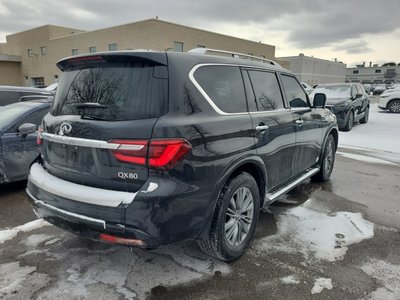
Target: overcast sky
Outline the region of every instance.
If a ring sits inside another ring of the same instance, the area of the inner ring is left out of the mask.
[[[47,24],[65,26],[87,30],[97,29],[157,17],[163,20],[270,44],[276,46],[276,56],[294,56],[300,53],[324,59],[338,59],[350,65],[364,61],[378,63],[393,61],[400,64],[400,0],[316,0],[278,0],[274,1],[260,0],[247,1],[239,0],[204,0],[200,1],[180,0],[162,0],[156,1],[146,0],[66,0],[62,1],[46,0],[0,0],[0,42],[5,42],[5,35]]]

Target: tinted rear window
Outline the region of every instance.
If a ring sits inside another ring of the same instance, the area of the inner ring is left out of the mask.
[[[51,113],[53,115],[81,115],[90,118],[102,119],[108,121],[118,121],[160,117],[167,112],[168,102],[168,80],[157,75],[160,73],[160,68],[167,68],[162,66],[157,66],[146,63],[109,63],[105,64],[98,64],[91,68],[87,68],[76,70],[66,70],[60,80]],[[91,105],[81,105],[89,103],[99,104],[101,108],[91,107],[87,107]]]
[[[246,99],[244,89],[244,85],[239,67],[227,66],[205,66],[200,68],[195,72],[194,76],[202,88],[220,110],[227,113],[238,113],[247,111]]]

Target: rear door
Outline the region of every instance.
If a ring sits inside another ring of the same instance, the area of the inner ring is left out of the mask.
[[[146,164],[147,146],[154,126],[159,117],[166,113],[168,106],[168,77],[165,54],[161,54],[160,60],[156,61],[141,57],[115,55],[89,56],[62,62],[58,65],[64,70],[51,111],[44,120],[45,129],[42,150],[45,168],[56,177],[80,184],[107,189],[134,192],[144,185],[148,177],[148,169]]]
[[[292,160],[295,149],[295,138],[293,118],[289,109],[285,108],[282,94],[276,73],[263,70],[246,69],[243,75],[247,88],[249,97],[249,110],[252,118],[255,135],[257,152],[263,160],[267,169],[267,189],[270,190],[287,180],[292,176]]]
[[[19,126],[25,123],[31,123],[39,126],[44,115],[48,112],[48,108],[45,109],[41,109],[33,113],[19,121],[3,135],[1,139],[2,141],[4,166],[7,176],[10,181],[22,180],[26,179],[29,172],[29,167],[32,162],[39,154],[39,148],[36,143],[37,134],[33,133],[26,135],[21,135],[18,130]]]
[[[323,135],[321,115],[317,113],[313,113],[307,96],[297,80],[294,76],[286,74],[281,74],[282,83],[285,93],[286,100],[290,107],[293,120],[294,120],[296,135],[296,150],[293,159],[293,176],[301,173],[311,166],[315,165],[319,157],[322,145],[322,141]]]

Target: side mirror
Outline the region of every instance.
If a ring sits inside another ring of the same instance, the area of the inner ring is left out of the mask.
[[[317,108],[324,108],[326,103],[326,95],[323,93],[316,93],[314,96],[313,101],[314,107]]]
[[[25,136],[29,134],[34,133],[37,129],[36,125],[31,123],[24,123],[18,127],[18,131],[20,135]]]
[[[356,94],[355,98],[357,99],[362,97],[364,95],[360,94]]]

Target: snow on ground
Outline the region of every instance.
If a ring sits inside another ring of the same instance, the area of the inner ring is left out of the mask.
[[[364,155],[349,153],[341,152],[339,151],[335,153],[344,157],[356,160],[374,164],[385,164],[395,166],[399,165],[398,164],[382,159],[368,156]]]
[[[329,290],[333,288],[331,279],[329,278],[320,278],[316,279],[313,287],[311,291],[311,294],[321,293],[323,289],[329,289]]]
[[[36,271],[36,267],[25,266],[23,267],[20,266],[19,262],[13,262],[0,265],[0,299],[3,294],[9,293],[15,290],[18,290],[30,274]]]
[[[4,243],[6,241],[14,238],[18,233],[23,232],[28,232],[42,227],[50,224],[42,219],[38,219],[11,229],[1,230],[0,233],[0,244]]]
[[[289,276],[288,276],[281,278],[281,282],[285,284],[299,284],[300,282],[300,281],[296,275],[291,275]]]
[[[368,299],[375,300],[398,300],[400,293],[400,266],[391,264],[387,262],[380,260],[372,259],[360,268],[367,274],[375,278],[382,287],[379,288],[369,295]]]
[[[314,259],[331,261],[342,260],[348,249],[349,245],[363,241],[361,240],[372,238],[374,234],[374,224],[362,218],[361,213],[342,212],[338,212],[334,214],[328,214],[316,211],[301,206],[284,211],[277,215],[277,234],[257,240],[254,244],[253,249],[256,253],[273,252],[302,253],[306,260]]]
[[[343,147],[367,149],[371,149],[389,152],[400,153],[400,138],[399,134],[400,122],[400,114],[390,113],[379,109],[377,102],[370,105],[370,116],[367,124],[356,124],[351,131],[347,132],[340,131],[339,136],[339,147]]]

